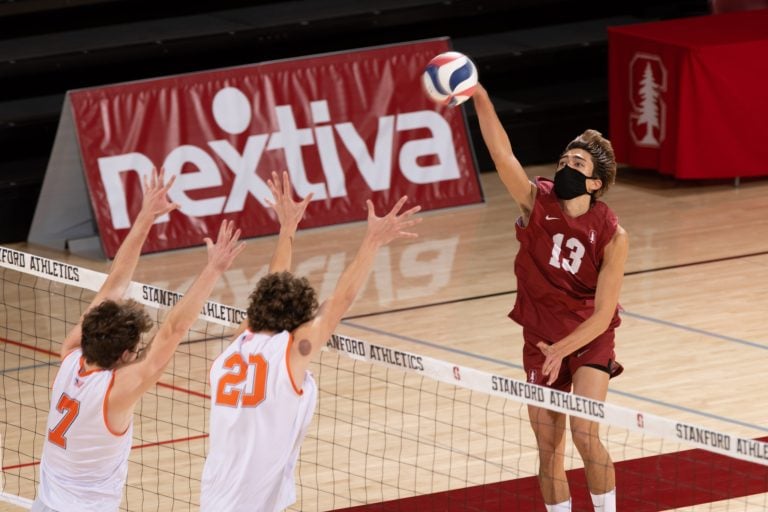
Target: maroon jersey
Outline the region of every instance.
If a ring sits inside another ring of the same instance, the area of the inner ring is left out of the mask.
[[[553,189],[553,182],[545,178],[536,178],[537,193],[527,226],[521,226],[522,218],[516,221],[516,234],[521,246],[514,264],[518,288],[515,306],[509,316],[527,330],[550,342],[556,342],[568,335],[579,325],[593,314],[598,275],[603,261],[604,249],[616,232],[618,223],[616,215],[604,202],[596,201],[586,213],[576,218],[568,217],[562,209]],[[620,322],[617,308],[609,328],[614,329]]]

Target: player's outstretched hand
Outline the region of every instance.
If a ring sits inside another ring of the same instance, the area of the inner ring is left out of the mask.
[[[238,242],[241,233],[240,229],[235,230],[233,221],[224,220],[220,227],[217,239],[215,243],[209,238],[204,239],[207,247],[208,257],[208,265],[219,272],[224,272],[231,264],[237,256],[241,253],[245,246],[245,242]]]
[[[153,220],[178,208],[178,204],[173,202],[168,199],[167,194],[174,182],[176,177],[171,177],[165,184],[164,173],[164,169],[161,169],[159,173],[153,167],[151,177],[144,176],[143,181],[143,190],[142,211],[153,216]]]
[[[421,222],[422,218],[414,218],[413,215],[422,209],[419,205],[413,207],[403,213],[399,213],[408,198],[404,195],[385,216],[379,217],[376,215],[374,206],[371,200],[366,201],[368,212],[368,230],[366,236],[372,241],[380,246],[385,245],[397,238],[414,238],[418,236],[417,234],[406,230]]]
[[[292,189],[288,173],[283,170],[282,177],[276,172],[273,171],[271,179],[267,179],[267,183],[274,196],[274,202],[268,198],[264,199],[275,212],[281,225],[281,229],[286,229],[295,232],[299,223],[302,219],[307,206],[313,197],[313,193],[309,193],[302,201],[298,202],[293,200]]]

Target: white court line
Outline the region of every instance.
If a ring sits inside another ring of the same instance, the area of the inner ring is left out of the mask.
[[[33,500],[10,494],[4,492],[0,492],[0,501],[4,501],[11,504],[16,505],[25,509],[30,509],[33,503]]]

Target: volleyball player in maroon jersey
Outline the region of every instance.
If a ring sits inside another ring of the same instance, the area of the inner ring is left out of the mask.
[[[484,88],[479,85],[473,97],[483,138],[503,183],[522,211],[514,227],[520,246],[515,262],[518,292],[514,307],[509,316],[523,326],[523,358],[527,381],[601,401],[606,399],[609,379],[621,373],[622,367],[614,360],[614,329],[620,324],[618,301],[628,249],[628,237],[613,211],[599,199],[614,181],[616,170],[615,158],[609,141],[593,130],[588,130],[569,143],[559,159],[554,179],[538,178],[531,183],[513,152],[510,141]],[[571,511],[570,494],[564,468],[565,415],[529,405],[530,421],[536,437],[540,458],[539,483],[548,512]],[[571,416],[570,423],[573,440],[584,462],[588,486],[596,512],[616,511],[615,471],[610,456],[599,438],[599,423]]]

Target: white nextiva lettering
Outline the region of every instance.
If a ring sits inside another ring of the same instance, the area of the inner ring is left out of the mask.
[[[207,141],[208,149],[186,144],[173,148],[162,163],[167,177],[176,176],[176,181],[169,192],[170,199],[180,204],[180,211],[188,216],[199,217],[242,211],[249,194],[265,208],[264,198],[272,197],[267,184],[256,172],[260,162],[266,151],[282,151],[286,166],[297,194],[302,197],[314,192],[314,201],[347,196],[346,179],[339,154],[338,141],[350,156],[367,186],[374,192],[390,188],[394,154],[402,176],[415,184],[425,184],[457,179],[460,175],[450,126],[442,116],[431,110],[417,111],[379,117],[375,142],[371,149],[351,122],[332,124],[327,101],[321,100],[310,103],[312,127],[297,127],[292,107],[288,105],[275,106],[276,132],[248,136],[243,149],[236,148],[226,139]],[[154,163],[139,151],[125,154],[99,158],[98,164],[114,228],[123,229],[130,227],[122,173],[136,172],[140,179],[151,174]],[[229,133],[246,131],[250,116],[228,119],[229,112],[242,111],[243,94],[234,93],[231,87],[220,90],[214,101],[214,117],[220,128]],[[315,147],[321,164],[324,181],[312,182],[306,172],[303,154],[307,147]],[[220,159],[234,178],[226,195],[214,193],[223,186],[222,172],[214,158]],[[395,132],[430,133],[425,137],[407,140],[395,153],[394,148]],[[237,102],[237,108],[227,108],[227,101]],[[156,222],[168,222],[167,214]],[[211,190],[206,194],[187,192]]]

